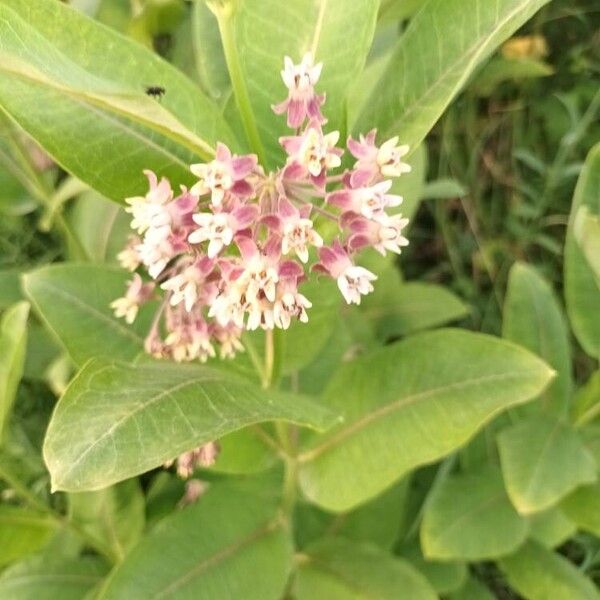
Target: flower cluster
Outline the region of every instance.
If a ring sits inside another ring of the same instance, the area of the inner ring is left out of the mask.
[[[341,167],[343,150],[337,146],[340,133],[322,131],[327,121],[320,110],[326,98],[314,91],[322,69],[308,53],[297,66],[286,56],[282,78],[288,89],[287,99],[272,108],[276,114],[287,114],[287,125],[295,131],[279,140],[288,158],[283,167],[267,174],[254,155],[234,155],[225,144],[217,144],[215,159],[208,163],[190,165],[197,182],[188,190],[183,186],[176,197],[168,180],[146,170],[150,190],[144,196],[126,199],[135,234],[118,257],[123,267],[133,272],[143,265],[151,280],[145,282],[136,272],[124,296],[112,304],[116,314],[132,323],[141,304],[160,295],[161,301],[146,341],[146,349],[155,356],[168,356],[177,361],[204,360],[212,356],[231,357],[243,349],[240,337],[244,330],[288,328],[294,319],[306,323],[312,303],[300,292],[300,286],[312,269],[335,279],[346,303],[360,304],[361,296],[373,291],[374,274],[354,262],[358,251],[369,246],[384,255],[389,251],[397,253],[409,242],[402,233],[409,220],[387,211],[400,205],[402,197],[391,193],[392,179],[410,171],[410,166],[401,161],[408,151],[395,137],[377,146],[375,129],[357,140],[349,138],[346,146],[355,160],[353,168],[335,174],[331,172]],[[338,236],[326,244],[319,232],[319,220],[331,219],[338,225]]]

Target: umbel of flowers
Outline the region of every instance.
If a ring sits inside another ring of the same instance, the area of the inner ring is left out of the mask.
[[[356,160],[352,169],[338,174],[343,150],[337,147],[339,131],[323,132],[326,121],[321,111],[326,96],[314,93],[322,68],[308,53],[297,66],[286,56],[282,77],[288,89],[287,99],[272,108],[278,114],[286,113],[292,134],[278,140],[288,157],[283,167],[267,174],[254,155],[235,156],[225,144],[217,144],[215,159],[211,163],[190,165],[198,183],[176,195],[169,181],[145,170],[150,189],[145,196],[126,199],[132,227],[136,232],[118,258],[123,266],[133,272],[143,266],[150,278],[135,273],[124,296],[111,303],[116,315],[132,324],[141,304],[159,296],[161,300],[146,340],[146,350],[156,356],[170,357],[177,361],[205,360],[218,354],[230,358],[243,349],[240,337],[244,330],[288,328],[293,320],[308,321],[312,302],[301,293],[301,283],[314,271],[335,279],[347,304],[360,304],[361,296],[372,292],[376,275],[356,264],[356,253],[369,246],[384,255],[389,251],[397,253],[409,242],[402,233],[409,220],[388,211],[402,204],[402,197],[390,193],[391,179],[411,170],[402,160],[409,148],[398,144],[397,136],[377,146],[375,129],[356,140],[349,137],[346,147]],[[315,227],[319,219],[334,220],[338,227],[337,238],[325,242]]]

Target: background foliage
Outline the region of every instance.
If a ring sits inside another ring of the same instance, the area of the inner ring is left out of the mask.
[[[600,91],[600,14],[595,0],[290,0],[212,0],[213,13],[201,0],[72,0],[0,1],[0,599],[283,598],[599,599],[600,575],[600,319]],[[180,366],[143,357],[143,337],[150,315],[143,312],[132,328],[115,319],[108,304],[121,293],[126,277],[114,260],[128,233],[128,220],[119,203],[144,189],[144,167],[184,184],[191,182],[187,164],[208,158],[217,139],[258,155],[269,167],[282,160],[274,141],[284,130],[269,108],[283,93],[278,74],[284,53],[296,59],[309,48],[325,66],[319,87],[327,92],[330,124],[344,135],[374,127],[411,145],[412,173],[395,183],[411,221],[410,244],[397,262],[366,254],[364,264],[379,273],[376,292],[355,309],[342,308],[336,291],[322,281],[310,284],[311,320],[278,336],[272,388],[265,391],[261,334],[247,336],[247,353],[232,363]],[[161,465],[184,451],[218,438],[222,450],[215,465],[194,475],[204,493],[188,507],[190,487]],[[160,103],[144,94],[148,84],[167,89]]]

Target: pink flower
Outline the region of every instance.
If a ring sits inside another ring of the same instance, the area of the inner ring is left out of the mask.
[[[253,155],[236,156],[232,154],[228,147],[221,143],[217,143],[216,156],[215,160],[207,164],[200,163],[191,165],[191,172],[198,177],[199,181],[189,191],[196,196],[200,196],[210,193],[213,206],[218,207],[223,203],[226,194],[230,194],[243,201],[252,196],[254,192],[253,187],[247,179],[257,165],[257,157]]]
[[[116,318],[124,317],[127,324],[132,324],[136,318],[140,305],[149,300],[154,290],[154,283],[144,283],[139,274],[134,274],[133,279],[129,282],[125,296],[114,300],[110,305],[114,311]]]
[[[308,322],[308,316],[306,309],[311,308],[312,304],[307,298],[298,291],[298,281],[304,274],[302,269],[294,273],[294,268],[287,267],[287,277],[285,271],[280,272],[281,280],[277,292],[277,297],[273,307],[273,316],[275,325],[282,329],[288,329],[291,323],[292,317],[304,323]]]
[[[207,250],[207,254],[209,258],[214,258],[226,247],[230,245],[236,233],[247,228],[256,220],[259,210],[258,206],[254,205],[240,205],[231,212],[223,212],[214,214],[210,213],[198,213],[193,215],[193,220],[199,227],[192,232],[188,237],[188,241],[193,244],[198,244],[205,241],[209,242]]]
[[[352,233],[348,241],[349,248],[354,251],[366,246],[372,246],[381,254],[385,256],[387,250],[399,254],[401,253],[401,248],[409,244],[408,240],[402,235],[402,231],[410,221],[399,214],[391,216],[384,213],[375,216],[374,220],[369,220],[362,217],[357,217],[349,223],[349,227]]]
[[[360,214],[369,219],[373,219],[375,215],[380,214],[388,207],[394,207],[400,205],[403,200],[401,196],[387,193],[391,187],[392,182],[388,180],[380,182],[368,187],[350,188],[335,191],[327,195],[327,202],[341,209],[343,213],[348,212],[352,212]]]
[[[284,176],[293,179],[300,179],[308,176],[315,185],[321,188],[325,186],[326,173],[329,169],[338,168],[341,164],[341,156],[344,152],[335,146],[339,139],[339,132],[334,131],[324,135],[320,125],[317,121],[313,120],[301,135],[283,137],[279,140],[288,155],[287,167]]]
[[[284,59],[284,69],[281,74],[283,80],[288,89],[288,98],[279,104],[272,106],[273,111],[277,114],[282,114],[287,111],[287,123],[289,127],[295,129],[301,126],[306,117],[316,120],[321,123],[325,121],[319,108],[325,100],[325,95],[315,95],[314,87],[319,79],[322,68],[322,63],[314,64],[312,55],[309,51],[304,56],[300,64],[294,65],[293,61],[287,55]]]
[[[149,180],[150,188],[146,195],[128,198],[125,200],[130,206],[124,210],[132,215],[131,227],[141,234],[151,227],[161,227],[170,224],[170,216],[165,206],[173,199],[173,193],[169,181],[164,177],[158,182],[157,177],[151,170],[145,170],[144,173]]]
[[[224,326],[216,324],[213,329],[213,336],[220,345],[219,353],[220,359],[233,359],[237,352],[244,352],[244,347],[241,341],[242,329],[232,324]]]
[[[397,146],[400,137],[396,136],[384,142],[379,148],[375,144],[376,130],[372,129],[366,136],[360,135],[359,142],[349,137],[347,141],[347,146],[353,156],[358,159],[351,177],[352,187],[359,187],[367,185],[379,177],[398,177],[403,174],[411,171],[411,166],[400,161],[409,151],[409,145]]]
[[[377,279],[375,275],[366,269],[362,267],[354,265],[346,251],[336,239],[331,247],[324,247],[319,250],[321,262],[314,266],[315,270],[327,273],[336,280],[338,286],[344,298],[348,304],[360,304],[361,296],[372,292],[374,288],[371,282]]]
[[[321,247],[323,243],[322,237],[314,230],[312,221],[308,218],[311,209],[311,205],[305,205],[300,209],[296,208],[288,199],[282,196],[279,200],[277,213],[263,218],[263,222],[281,235],[281,251],[284,256],[293,251],[302,262],[307,263],[309,256],[309,246]]]
[[[160,288],[171,293],[170,304],[174,307],[183,301],[186,312],[190,312],[198,299],[200,286],[212,271],[215,263],[207,257],[203,257],[192,264],[184,268],[181,272],[162,283]]]
[[[173,327],[171,331],[165,340],[165,348],[176,362],[186,362],[198,359],[202,362],[206,362],[209,357],[215,357],[216,353],[212,344],[207,323],[201,318],[195,318],[188,320],[182,320],[177,326]]]

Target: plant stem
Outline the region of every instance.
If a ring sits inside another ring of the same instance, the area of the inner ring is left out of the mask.
[[[273,330],[267,330],[265,333],[265,349],[264,366],[262,386],[266,389],[272,386],[273,381],[273,377],[275,357],[275,347]]]
[[[247,138],[252,148],[257,155],[260,163],[265,165],[265,154],[251,104],[241,66],[240,59],[235,41],[233,27],[235,7],[233,2],[211,2],[207,4],[217,18],[222,43],[226,62],[232,84],[235,98]]]

